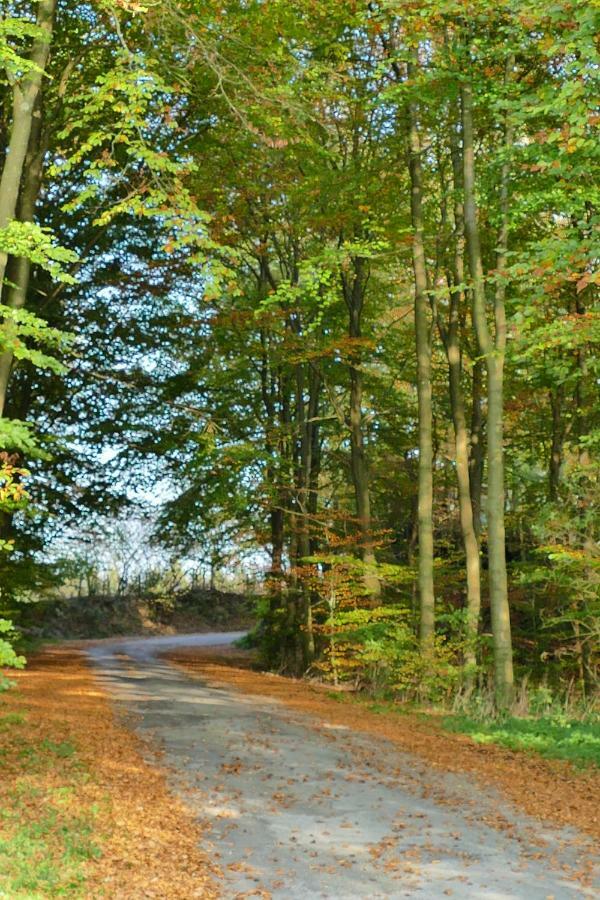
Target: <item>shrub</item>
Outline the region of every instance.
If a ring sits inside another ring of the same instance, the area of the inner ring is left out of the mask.
[[[14,649],[12,644],[15,634],[12,623],[8,620],[4,619],[0,619],[0,670],[3,668],[23,668],[25,661],[24,657],[17,654]],[[11,686],[11,682],[0,672],[0,692]]]

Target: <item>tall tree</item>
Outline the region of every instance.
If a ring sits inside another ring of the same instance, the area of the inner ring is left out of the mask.
[[[32,223],[35,204],[41,185],[41,122],[41,94],[45,72],[48,61],[56,11],[56,0],[38,0],[31,50],[26,60],[21,63],[23,71],[19,72],[8,64],[5,74],[12,86],[12,116],[0,182],[0,231],[9,232],[11,224],[16,219],[23,175],[25,171],[21,215],[24,222]],[[8,302],[17,307],[24,305],[27,287],[29,264],[25,258],[16,275],[18,281],[16,289],[7,292],[5,278],[9,255],[5,241],[0,248],[0,297],[4,298],[8,295]],[[3,413],[13,356],[8,349],[0,354],[0,417]],[[27,171],[26,166],[28,152],[30,156]],[[22,26],[26,25],[27,20],[22,20]]]
[[[478,341],[486,362],[488,385],[488,426],[487,433],[488,455],[488,499],[487,503],[488,531],[489,586],[494,646],[495,681],[497,702],[502,707],[509,706],[512,700],[514,682],[511,628],[506,563],[504,461],[503,434],[503,376],[506,345],[506,327],[504,273],[508,236],[508,188],[509,166],[507,161],[503,163],[500,188],[501,228],[498,238],[497,265],[498,274],[493,299],[495,330],[493,335],[488,324],[486,292],[477,212],[473,112],[473,85],[466,79],[461,90],[463,158],[464,220],[466,245],[473,290],[473,315]],[[512,146],[512,128],[506,123],[504,136],[505,148]],[[507,63],[507,74],[511,71],[513,63],[510,57]]]
[[[435,631],[435,602],[433,576],[434,549],[433,544],[433,455],[432,430],[431,338],[431,329],[429,317],[428,283],[424,239],[422,152],[416,101],[411,99],[408,105],[409,137],[409,165],[411,184],[411,208],[413,228],[412,248],[415,291],[415,328],[417,367],[417,385],[419,428],[418,509],[420,628],[420,637],[424,651],[431,648]],[[408,67],[408,80],[416,79],[418,66],[418,50],[413,50]]]

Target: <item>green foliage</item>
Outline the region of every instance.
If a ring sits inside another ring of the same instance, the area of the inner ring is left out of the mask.
[[[374,692],[385,691],[407,701],[448,702],[465,678],[464,659],[466,646],[463,629],[454,620],[465,617],[461,614],[440,619],[440,624],[447,627],[451,618],[456,630],[436,634],[431,654],[426,657],[422,654],[414,628],[412,610],[402,603],[374,605],[365,599],[364,575],[367,567],[359,560],[348,556],[323,554],[308,561],[326,563],[327,568],[322,577],[313,573],[308,580],[311,589],[320,595],[322,601],[314,604],[315,616],[314,630],[323,644],[321,657],[313,666],[336,684],[346,682]],[[377,566],[378,575],[389,585],[401,585],[411,580],[413,573],[408,567],[389,565]]]
[[[41,453],[32,427],[29,423],[13,419],[6,419],[0,419],[0,448],[4,451],[16,451],[31,458]]]
[[[4,16],[0,21],[0,85],[5,86],[13,80],[22,78],[28,73],[36,70],[36,66],[22,53],[22,45],[28,41],[44,38],[44,31],[33,21],[24,17],[20,18],[13,16]]]
[[[334,609],[323,625],[328,642],[323,654],[323,659],[316,665],[336,682],[350,681],[374,688],[405,686],[410,679],[410,662],[417,649],[412,629],[407,624],[407,614],[405,610],[392,607],[378,607],[374,609],[357,608],[344,610]]]
[[[2,352],[9,351],[16,360],[29,362],[38,368],[49,369],[58,374],[64,374],[67,370],[64,364],[55,357],[38,349],[35,344],[40,344],[59,351],[67,349],[74,336],[48,326],[46,322],[28,310],[14,308],[0,304],[0,321],[4,323],[4,327],[0,329],[0,348]],[[28,339],[33,342],[34,347],[25,343],[23,339]]]
[[[0,694],[5,690],[12,686],[12,682],[4,676],[1,670],[4,668],[23,668],[25,664],[25,658],[15,652],[12,641],[14,640],[15,634],[13,624],[8,620],[0,618]]]
[[[84,184],[64,207],[66,213],[73,212],[89,202],[108,195],[122,198],[103,208],[94,221],[95,226],[101,227],[124,215],[158,218],[169,228],[168,252],[190,243],[200,244],[206,218],[196,205],[184,181],[194,171],[195,165],[189,157],[178,158],[176,154],[162,149],[162,132],[176,133],[179,125],[175,113],[177,99],[171,87],[148,56],[120,46],[110,69],[97,74],[92,85],[83,85],[81,93],[69,99],[78,113],[69,118],[60,136],[73,146],[72,152],[56,161],[50,171],[52,176],[65,178],[77,171]]]
[[[325,651],[323,667],[328,668],[339,678],[342,672],[344,680],[351,678],[372,690],[386,690],[405,700],[438,703],[449,702],[464,678],[463,653],[465,645],[455,639],[450,640],[437,634],[431,656],[423,656],[413,630],[408,623],[408,611],[378,606],[375,610],[358,610],[338,615],[338,634],[332,648]]]
[[[250,630],[247,634],[236,640],[233,644],[234,647],[245,650],[252,650],[257,649],[260,645],[260,631],[256,628]]]
[[[600,501],[597,469],[590,461],[584,462],[573,459],[569,463],[561,493],[561,503],[548,503],[538,510],[534,526],[539,542],[533,561],[519,567],[522,582],[540,604],[540,623],[545,642],[551,637],[555,649],[543,648],[541,654],[542,661],[546,662],[554,656],[560,668],[561,675],[577,683],[579,691],[585,695],[596,692],[600,684],[597,650],[600,645],[600,557],[594,536],[598,533]]]
[[[12,647],[8,642],[8,638],[14,637],[14,629],[11,622],[4,619],[0,619],[0,634],[5,637],[0,638],[0,668],[4,667],[23,668],[25,663],[24,657],[17,655],[14,651]]]
[[[27,503],[29,498],[21,479],[27,472],[14,466],[5,453],[0,460],[0,514],[22,509]],[[16,653],[13,646],[16,635],[12,621],[5,618],[0,617],[0,693],[10,687],[11,683],[2,673],[2,668],[23,668],[25,661],[24,657]],[[0,554],[10,553],[13,549],[13,542],[2,538],[0,542]],[[0,610],[2,610],[3,591],[0,590]]]
[[[50,229],[42,227],[35,223],[12,220],[6,227],[0,230],[0,251],[16,258],[23,258],[49,272],[52,278],[57,281],[68,284],[73,284],[77,281],[67,268],[78,262],[77,254],[72,251],[58,245]]]

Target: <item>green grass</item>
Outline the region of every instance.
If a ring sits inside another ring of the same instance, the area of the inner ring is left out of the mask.
[[[0,808],[0,900],[44,900],[48,898],[82,898],[87,897],[85,863],[101,855],[95,840],[95,821],[97,809],[78,801],[78,788],[90,778],[71,741],[56,742],[46,738],[40,739],[33,734],[24,713],[8,713],[0,717],[0,769],[6,764],[11,779],[9,789],[3,793]]]
[[[12,812],[0,819],[3,831],[6,824],[10,827],[10,836],[6,839],[0,839],[0,898],[21,898],[80,897],[85,896],[85,875],[82,863],[100,856],[100,852],[93,840],[93,824],[78,817],[60,815],[53,809],[32,823],[18,824],[18,812]],[[61,844],[57,852],[57,842]]]
[[[25,720],[25,713],[6,713],[0,719],[0,732],[8,731],[12,726],[24,724]]]
[[[496,721],[483,721],[463,715],[455,715],[444,718],[442,723],[444,728],[450,731],[468,734],[475,741],[483,744],[492,743],[514,750],[535,753],[547,758],[566,760],[579,767],[592,766],[600,766],[600,723],[594,722],[570,721],[562,717],[523,718],[510,717]]]

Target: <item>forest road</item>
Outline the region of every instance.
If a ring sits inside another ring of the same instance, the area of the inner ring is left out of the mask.
[[[86,647],[102,682],[122,711],[134,714],[134,728],[161,754],[151,761],[168,766],[170,783],[203,822],[211,822],[207,852],[223,871],[222,893],[225,898],[253,896],[290,900],[314,898],[457,898],[552,900],[600,895],[574,878],[582,848],[581,837],[572,832],[551,829],[517,811],[496,793],[469,777],[432,770],[422,759],[400,752],[396,746],[313,719],[271,699],[251,697],[192,678],[159,657],[160,653],[183,646],[229,644],[240,634],[224,633],[121,640]]]

